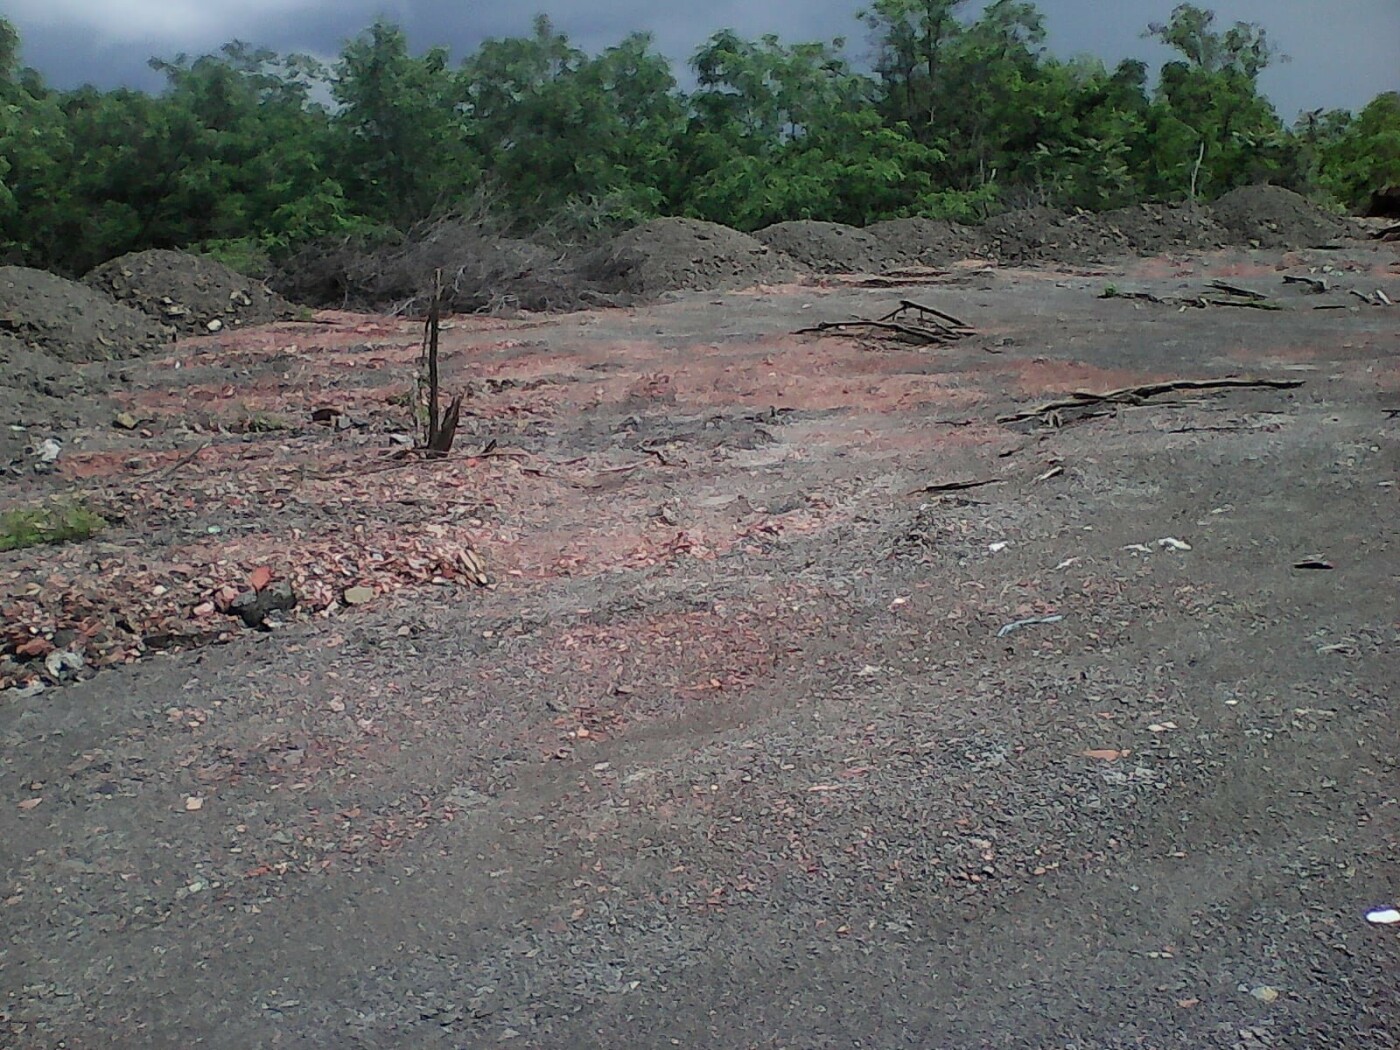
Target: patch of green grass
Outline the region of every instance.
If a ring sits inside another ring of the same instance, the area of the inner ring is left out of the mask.
[[[99,515],[80,503],[58,503],[40,507],[16,508],[0,513],[0,551],[9,551],[47,544],[55,544],[88,539],[106,527],[107,522]]]
[[[291,424],[284,418],[267,413],[256,412],[246,415],[235,428],[245,433],[269,433],[287,430],[291,428]]]

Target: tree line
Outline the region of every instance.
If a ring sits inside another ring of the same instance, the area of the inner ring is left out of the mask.
[[[589,55],[541,15],[528,36],[489,40],[458,62],[442,47],[415,54],[398,25],[381,19],[347,44],[332,64],[232,41],[214,54],[151,60],[166,82],[158,95],[129,89],[57,91],[19,63],[19,38],[0,17],[0,259],[74,274],[126,251],[188,246],[252,269],[320,238],[383,235],[436,216],[489,207],[511,225],[577,238],[662,214],[692,216],[747,230],[798,217],[859,224],[908,215],[967,220],[1028,203],[1099,210],[1138,202],[1208,199],[1241,185],[1268,180],[1342,207],[1356,207],[1375,186],[1400,180],[1400,92],[1383,93],[1358,113],[1317,110],[1288,125],[1259,89],[1259,74],[1279,57],[1263,26],[1243,22],[1221,27],[1211,11],[1186,3],[1144,30],[1175,53],[1154,75],[1143,62],[1056,58],[1046,51],[1044,17],[1030,1],[996,0],[971,16],[964,0],[875,0],[857,15],[875,50],[872,69],[856,68],[843,41],[800,43],[717,32],[691,58],[694,88],[681,91],[674,67],[641,32]]]

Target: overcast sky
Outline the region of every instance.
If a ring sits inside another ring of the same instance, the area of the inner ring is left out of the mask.
[[[669,4],[648,0],[233,0],[6,0],[1,12],[20,29],[24,62],[37,68],[56,86],[159,86],[146,66],[148,57],[205,52],[235,38],[285,51],[303,51],[327,57],[381,13],[405,26],[416,49],[446,43],[459,58],[485,38],[525,34],[535,13],[543,10],[581,47],[597,51],[636,29],[652,30],[662,51],[682,63],[712,31],[728,27],[750,36],[774,31],[787,41],[848,37],[850,55],[860,62],[871,55],[868,34],[854,18],[862,0],[713,0],[709,3]],[[1290,61],[1265,72],[1264,85],[1286,119],[1316,107],[1358,108],[1381,91],[1400,90],[1400,0],[1205,0],[1225,24],[1237,19],[1262,22]],[[1156,66],[1164,52],[1139,36],[1148,22],[1165,20],[1175,0],[1039,0],[1050,31],[1050,48],[1060,55],[1094,53],[1111,64],[1124,57],[1142,57]]]

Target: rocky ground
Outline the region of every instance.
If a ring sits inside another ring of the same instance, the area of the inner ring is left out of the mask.
[[[0,507],[61,494],[88,499],[112,524],[92,541],[1,555],[0,704],[0,1044],[17,1048],[513,1046],[1375,1048],[1396,1046],[1397,929],[1366,918],[1396,904],[1397,473],[1396,253],[1380,245],[1335,251],[1201,251],[1069,269],[964,265],[888,288],[838,276],[544,319],[457,318],[444,334],[447,388],[469,392],[457,453],[443,462],[394,460],[422,333],[415,322],[335,313],[188,340],[128,365],[110,408],[135,426],[72,421],[54,473],[12,470]],[[818,323],[882,316],[907,297],[956,315],[977,333],[947,346],[794,333]],[[228,611],[237,595],[288,584],[301,600],[253,630]],[[1230,377],[1271,386],[1149,390],[1089,404],[1068,395]]]

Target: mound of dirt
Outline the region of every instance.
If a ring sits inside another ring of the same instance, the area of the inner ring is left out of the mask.
[[[90,287],[42,271],[21,267],[0,267],[0,332],[28,347],[61,362],[74,363],[107,360],[119,360],[162,349],[170,342],[172,331],[145,314],[115,302]]]
[[[1187,205],[1142,204],[1108,211],[1100,215],[1101,222],[1122,234],[1131,249],[1151,254],[1174,250],[1193,249],[1205,250],[1226,245],[1230,240],[1230,233],[1212,217],[1208,209]]]
[[[0,471],[17,458],[38,434],[72,424],[89,423],[110,413],[110,406],[102,394],[107,388],[109,378],[74,366],[12,338],[0,334]]]
[[[917,259],[871,231],[838,223],[804,220],[777,223],[757,232],[754,238],[816,273],[870,274],[913,262]]]
[[[430,295],[437,271],[444,276],[444,307],[450,312],[461,313],[522,309],[538,312],[607,304],[611,300],[594,284],[581,276],[568,251],[503,236],[497,229],[469,219],[446,219],[379,243],[344,241],[312,245],[288,262],[273,279],[273,287],[295,301],[318,306],[369,310],[412,311],[420,309]]]
[[[880,239],[888,248],[892,255],[925,265],[937,266],[976,254],[979,240],[977,232],[972,228],[950,221],[914,217],[881,221],[869,226],[866,231]]]
[[[1005,262],[1053,261],[1072,264],[1098,261],[1127,253],[1132,248],[1126,236],[1097,215],[1085,212],[1067,213],[1044,207],[1034,207],[1008,212],[990,219],[982,228],[981,251]]]
[[[1211,208],[1214,218],[1238,240],[1244,243],[1269,248],[1306,248],[1330,244],[1357,235],[1352,224],[1323,210],[1295,192],[1276,186],[1260,185],[1240,188],[1229,192],[1214,202]]]
[[[684,218],[655,219],[624,233],[590,255],[584,262],[583,274],[615,292],[643,297],[684,290],[731,290],[763,283],[777,283],[797,279],[801,268],[796,261],[751,236],[714,223]]]
[[[260,283],[212,259],[178,251],[157,249],[125,255],[95,268],[84,279],[84,284],[185,333],[206,333],[227,327],[266,323],[294,315],[293,306]]]

